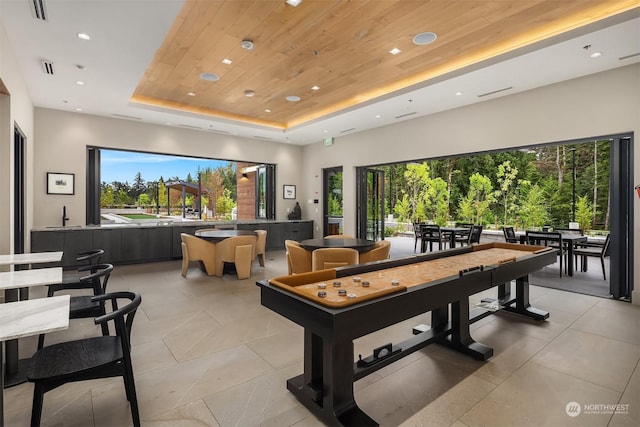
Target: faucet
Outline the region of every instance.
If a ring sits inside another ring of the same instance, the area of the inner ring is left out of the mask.
[[[62,225],[63,227],[66,226],[66,221],[70,220],[69,219],[67,216],[66,211],[66,206],[63,206],[62,213]]]

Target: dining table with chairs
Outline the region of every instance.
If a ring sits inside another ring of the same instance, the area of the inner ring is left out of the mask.
[[[566,268],[568,276],[574,276],[574,252],[578,245],[587,242],[587,236],[583,235],[577,230],[561,230],[552,231],[527,231],[519,237],[520,243],[539,244],[546,246],[558,246],[559,254],[561,258],[561,267],[563,254],[566,250]],[[563,273],[561,268],[560,274]]]

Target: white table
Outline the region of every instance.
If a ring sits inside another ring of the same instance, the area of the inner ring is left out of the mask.
[[[61,266],[52,268],[47,268],[4,272],[0,272],[0,290],[5,290],[7,301],[5,304],[0,304],[1,307],[19,300],[17,292],[8,293],[9,290],[15,290],[19,288],[28,288],[34,286],[53,284],[62,282],[63,274]],[[18,351],[18,340],[7,338],[6,349],[6,363],[4,372],[6,376],[6,386],[13,386],[25,382],[26,378],[24,374],[27,367],[31,359],[19,360]],[[24,300],[20,302],[25,302],[29,300]]]
[[[59,262],[62,260],[63,251],[57,251],[55,252],[48,252],[30,253],[16,254],[0,255],[0,265],[23,265],[40,263]]]
[[[0,304],[0,361],[2,358],[4,341],[17,339],[23,337],[60,330],[67,329],[69,324],[69,313],[70,295],[62,295],[53,297],[13,302]],[[4,384],[3,375],[0,375],[0,427],[4,426],[3,392]]]

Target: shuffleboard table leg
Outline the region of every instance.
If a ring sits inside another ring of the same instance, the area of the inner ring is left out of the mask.
[[[344,426],[378,426],[379,424],[360,409],[356,404],[353,392],[353,381],[354,375],[353,366],[353,342],[349,340],[338,342],[330,342],[310,332],[305,329],[304,350],[304,373],[287,381],[287,387],[305,407],[329,425]]]
[[[470,334],[469,325],[470,327],[469,316],[469,304],[468,297],[458,301],[451,303],[451,321],[452,331],[451,335],[444,340],[443,343],[458,351],[469,355],[478,360],[486,360],[493,356],[493,349],[482,344],[474,341]]]
[[[531,318],[535,320],[546,320],[549,316],[549,312],[535,308],[530,306],[529,297],[529,284],[528,275],[516,279],[516,298],[504,306],[505,311],[511,312]]]

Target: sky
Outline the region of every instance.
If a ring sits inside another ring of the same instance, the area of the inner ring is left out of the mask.
[[[141,178],[147,182],[157,181],[162,176],[165,181],[175,176],[185,180],[189,172],[192,177],[196,178],[198,166],[202,169],[209,167],[213,169],[226,165],[228,161],[155,154],[101,149],[101,181],[108,183],[115,181],[133,183],[137,172],[141,172]]]

